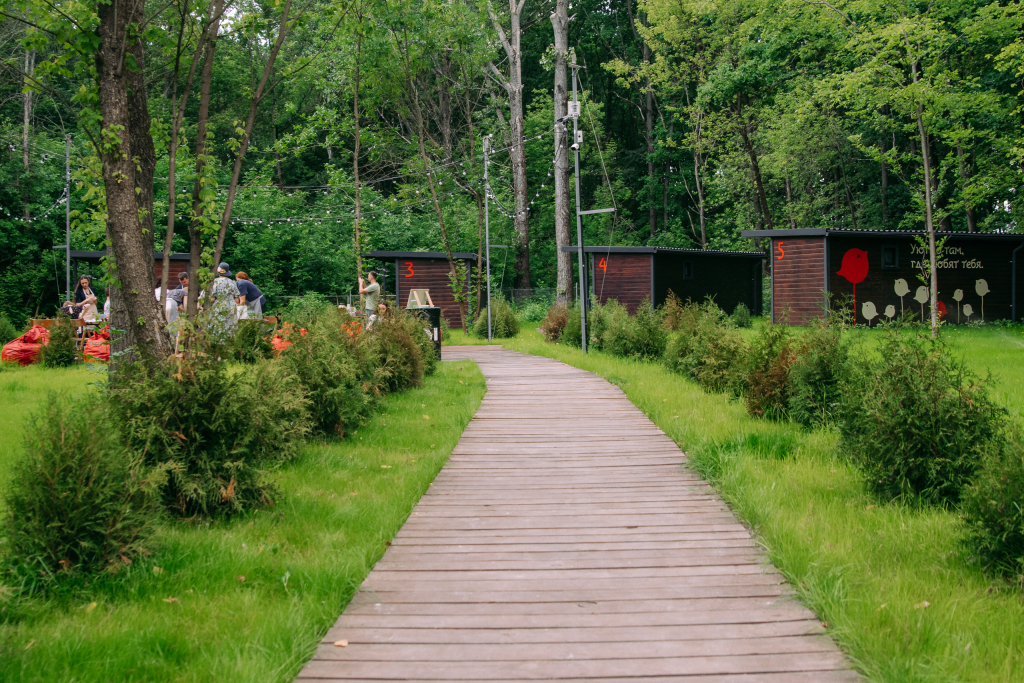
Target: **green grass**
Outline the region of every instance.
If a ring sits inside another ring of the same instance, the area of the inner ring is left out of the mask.
[[[472,334],[469,334],[459,329],[453,329],[446,332],[442,340],[442,346],[458,345],[499,345],[503,342],[509,340],[495,339],[489,343],[486,337],[478,337]]]
[[[1006,682],[1024,680],[1024,599],[1020,588],[986,576],[965,559],[958,546],[960,534],[956,512],[881,504],[866,493],[857,472],[837,454],[835,434],[750,418],[741,404],[721,395],[707,395],[693,382],[670,373],[658,364],[633,361],[548,343],[533,330],[525,330],[515,339],[506,341],[505,347],[554,358],[600,375],[620,386],[635,404],[690,454],[690,463],[711,480],[740,517],[754,528],[773,563],[787,576],[805,602],[827,623],[829,631],[869,680],[895,683],[965,681]],[[997,390],[1013,411],[1021,409],[1020,378],[1024,349],[1020,344],[1020,330],[946,330],[949,338],[979,372],[992,368]],[[875,331],[858,332],[871,344]]]
[[[423,387],[387,398],[377,413],[345,442],[310,443],[298,461],[281,469],[275,477],[283,496],[275,506],[229,522],[204,525],[164,523],[153,543],[153,557],[71,599],[4,601],[0,621],[0,669],[2,681],[195,681],[291,681],[384,550],[450,454],[483,396],[484,382],[474,363],[443,363]],[[80,371],[28,370],[0,374],[0,415],[12,425],[0,433],[0,471],[20,449],[20,425],[25,413],[38,401],[40,389],[56,384],[81,389],[89,375]],[[12,377],[23,380],[25,389],[3,390]]]

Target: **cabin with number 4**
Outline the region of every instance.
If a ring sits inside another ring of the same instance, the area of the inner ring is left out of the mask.
[[[440,252],[371,251],[363,254],[367,258],[383,262],[388,271],[386,278],[394,283],[393,291],[397,305],[404,307],[410,290],[429,290],[433,304],[441,308],[441,314],[445,317],[452,328],[462,328],[460,309],[451,286],[450,274],[451,270],[445,254]],[[465,280],[464,284],[467,294],[472,290],[474,270],[477,258],[476,254],[459,252],[452,255],[458,265],[465,267]]]
[[[739,303],[744,303],[755,316],[762,313],[762,275],[765,256],[762,252],[721,251],[659,247],[622,247],[595,246],[584,248],[588,263],[591,292],[602,304],[614,298],[633,314],[644,301],[659,307],[665,302],[670,291],[683,301],[703,302],[709,296],[725,311],[731,314]],[[576,246],[562,247],[565,252],[579,253]]]
[[[824,229],[779,229],[742,232],[743,237],[769,240],[771,271],[771,320],[800,326],[827,315],[828,308],[843,305],[852,307],[856,324],[872,325],[908,314],[925,323],[931,316],[928,288],[923,278],[929,257],[925,232]],[[939,232],[946,242],[937,262],[938,282],[938,315],[947,325],[1000,320],[1019,321],[1024,294],[1024,272],[1018,272],[1024,252],[1024,235],[987,233]]]

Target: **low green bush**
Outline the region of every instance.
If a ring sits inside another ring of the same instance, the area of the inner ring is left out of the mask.
[[[48,342],[40,347],[39,359],[43,366],[50,368],[69,367],[80,360],[78,345],[78,340],[75,333],[76,329],[73,325],[71,320],[65,316],[58,316],[54,323],[48,330]]]
[[[603,307],[603,328],[600,332],[599,348],[614,355],[646,360],[660,359],[666,350],[667,333],[662,325],[662,312],[651,307],[647,301],[642,302],[638,308],[636,316],[630,316],[625,308],[613,300]]]
[[[537,323],[544,320],[551,305],[550,299],[542,298],[533,298],[521,303],[517,307],[517,316],[519,321],[529,323]]]
[[[843,324],[829,324],[823,321],[813,323],[798,344],[797,357],[790,371],[791,389],[789,404],[789,414],[793,420],[809,428],[835,424],[839,417],[842,398],[843,385],[848,375],[849,355],[849,345],[843,334],[844,328]]]
[[[565,324],[559,339],[560,343],[564,343],[579,348],[582,344],[582,316],[580,308],[580,302],[577,300],[572,307],[568,309],[568,313]]]
[[[762,327],[750,348],[747,360],[747,369],[743,392],[748,412],[753,416],[779,420],[788,417],[792,385],[790,371],[796,359],[794,345],[790,339],[787,326],[780,324],[767,324]]]
[[[169,476],[160,493],[164,507],[179,517],[226,516],[273,502],[273,489],[261,469],[295,457],[304,438],[310,431],[309,411],[301,387],[284,363],[263,361],[245,372],[233,372],[211,352],[187,358],[145,359],[121,366],[110,382],[110,408],[130,450],[142,454],[147,465],[166,465]]]
[[[0,313],[0,346],[4,345],[20,336],[18,330],[5,314]]]
[[[742,301],[736,305],[730,319],[738,328],[747,328],[751,327],[752,321],[751,311]]]
[[[1024,434],[1019,427],[1010,428],[1005,438],[997,442],[984,460],[972,483],[964,492],[961,509],[965,530],[964,541],[968,552],[972,553],[987,570],[1013,576],[1024,575]]]
[[[707,391],[737,393],[744,377],[747,355],[747,345],[718,306],[710,298],[702,304],[687,303],[674,312],[678,326],[676,331],[669,334],[663,359],[666,365],[673,371],[696,380]]]
[[[82,580],[101,572],[114,572],[146,553],[145,545],[158,514],[152,493],[160,481],[161,471],[144,469],[140,458],[121,443],[105,402],[94,394],[73,400],[50,393],[41,408],[27,419],[25,455],[15,462],[5,493],[3,524],[3,563],[8,571],[4,582],[30,593],[50,588],[69,580]]]
[[[928,330],[918,325],[894,325],[883,340],[878,354],[859,357],[851,366],[850,380],[846,382],[839,426],[841,450],[860,468],[869,488],[883,498],[908,498],[936,504],[956,503],[982,462],[982,455],[991,449],[1005,423],[1006,411],[989,397],[990,381],[983,381],[967,369],[963,362],[953,357],[945,342],[931,339]]]
[[[310,290],[303,295],[288,299],[288,304],[281,313],[282,320],[289,322],[298,327],[308,327],[315,321],[322,317],[336,312],[337,306],[323,295]],[[354,305],[358,306],[358,302],[354,300]]]
[[[342,329],[342,324],[349,319],[333,310],[330,315],[321,316],[311,322],[305,335],[292,333],[289,337],[293,344],[279,355],[279,360],[301,384],[303,394],[308,400],[313,429],[315,433],[343,436],[357,426],[370,412],[377,392],[373,383],[374,371],[368,360],[364,361],[357,348],[359,336]]]
[[[271,329],[260,320],[240,320],[237,331],[232,341],[231,354],[234,359],[242,363],[253,364],[259,361],[274,358],[274,349],[271,343]]]
[[[540,327],[547,340],[556,343],[560,340],[566,327],[570,313],[570,309],[563,304],[556,303],[549,308],[545,317],[542,322]]]
[[[492,338],[510,338],[516,336],[519,332],[519,320],[509,303],[497,295],[492,298],[491,309],[491,330]],[[478,337],[487,338],[487,310],[483,310],[473,326],[473,334]]]
[[[423,322],[402,309],[379,317],[368,330],[364,331],[360,338],[360,346],[374,369],[373,385],[382,393],[390,393],[421,385],[425,372],[424,349],[423,340],[428,340],[423,330]],[[432,358],[434,353],[432,345],[428,352]]]

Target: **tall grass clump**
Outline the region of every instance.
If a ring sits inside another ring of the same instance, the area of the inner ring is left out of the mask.
[[[361,358],[357,346],[359,342],[341,327],[346,318],[333,309],[309,321],[307,335],[291,336],[292,345],[280,354],[279,360],[291,375],[297,379],[306,398],[314,432],[320,434],[342,436],[356,427],[369,414],[377,395],[373,380],[374,372],[368,361]]]
[[[120,367],[110,383],[110,407],[128,448],[142,455],[148,466],[167,466],[168,479],[159,492],[164,507],[179,517],[226,516],[273,502],[273,489],[262,470],[297,456],[298,448],[310,430],[308,404],[301,387],[283,363],[265,361],[242,373],[232,373],[213,351],[184,358],[144,359]]]
[[[16,463],[5,493],[3,525],[3,564],[6,569],[4,583],[17,585],[23,592],[32,593],[103,572],[115,572],[146,552],[145,545],[158,515],[152,492],[159,481],[160,469],[145,469],[140,456],[121,443],[105,402],[94,395],[71,400],[51,392],[39,410],[31,415],[26,424],[25,454]]]
[[[789,403],[792,392],[792,384],[789,372],[796,360],[794,345],[789,335],[788,327],[782,324],[766,324],[760,331],[750,347],[747,361],[748,365],[746,376],[744,395],[748,411],[752,416],[780,420],[785,419],[789,413]]]
[[[789,414],[793,420],[809,428],[835,424],[839,417],[842,400],[843,385],[848,375],[850,346],[843,335],[844,325],[840,323],[830,325],[824,321],[816,321],[799,341],[797,357],[790,371],[791,390],[789,402]]]
[[[511,306],[503,297],[496,295],[492,297],[491,308],[491,332],[493,338],[510,338],[516,336],[519,332],[519,320]],[[484,308],[473,326],[473,334],[479,337],[487,338],[488,326],[487,313]]]
[[[1015,425],[1007,430],[1006,437],[995,443],[976,474],[972,484],[964,491],[961,507],[961,513],[966,533],[964,539],[967,550],[975,556],[984,568],[995,573],[1016,577],[1024,576],[1024,434],[1019,426]]]
[[[69,367],[79,360],[76,331],[70,319],[65,316],[58,316],[55,322],[48,330],[48,342],[41,347],[39,355],[40,361],[44,367],[52,368]]]
[[[684,305],[673,306],[672,310],[666,312],[666,318],[671,314],[671,323],[678,327],[669,334],[664,355],[664,361],[667,367],[673,371],[696,380],[705,390],[712,392],[737,391],[745,374],[747,345],[727,319],[726,315],[711,299],[701,304],[688,302]]]
[[[943,340],[933,340],[924,328],[914,325],[895,325],[888,331],[876,356],[861,355],[851,366],[851,378],[846,384],[840,422],[840,447],[861,470],[869,488],[884,499],[905,498],[936,504],[955,504],[981,464],[983,455],[993,447],[1006,420],[1006,411],[989,397],[990,381],[982,381],[955,358]]]

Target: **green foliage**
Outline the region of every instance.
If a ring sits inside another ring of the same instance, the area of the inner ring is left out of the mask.
[[[724,313],[710,298],[702,304],[688,302],[673,312],[673,321],[677,321],[678,330],[669,334],[663,361],[673,371],[696,380],[704,389],[711,392],[738,391],[745,374],[747,346],[739,334],[728,321]]]
[[[370,329],[365,331],[360,338],[360,347],[374,369],[373,384],[379,391],[390,393],[421,385],[425,372],[424,350],[429,340],[424,332],[423,321],[410,313],[398,308],[394,313],[378,317]],[[430,343],[429,354],[434,355],[433,345]]]
[[[0,313],[0,346],[4,345],[20,336],[18,330],[5,314]]]
[[[731,316],[732,322],[739,328],[749,328],[752,323],[752,319],[750,310],[744,302],[739,302],[736,306]]]
[[[234,359],[246,364],[253,364],[263,360],[274,358],[274,349],[271,343],[271,329],[263,324],[262,320],[240,320],[238,326],[237,331],[232,341],[232,355]]]
[[[509,303],[503,297],[495,295],[492,301],[491,312],[491,330],[493,338],[510,338],[516,336],[519,332],[519,320]],[[482,338],[487,338],[487,316],[485,310],[476,321],[473,328],[473,334]]]
[[[549,308],[544,318],[540,327],[547,340],[556,343],[560,341],[568,323],[571,310],[563,304],[556,303]]]
[[[1024,574],[1024,434],[1019,426],[1013,425],[1003,439],[994,440],[972,483],[964,492],[961,508],[965,529],[965,544],[969,552],[974,553],[985,567],[996,572],[1016,576]]]
[[[944,341],[931,339],[921,327],[896,325],[888,331],[877,357],[861,357],[854,364],[844,397],[840,421],[841,449],[861,470],[870,490],[885,498],[907,497],[937,504],[956,503],[998,435],[1007,414],[989,395],[990,381],[982,381],[953,356]]]
[[[662,314],[660,310],[654,309],[645,301],[638,307],[637,316],[630,316],[624,307],[612,300],[599,309],[600,332],[593,335],[598,341],[597,348],[619,356],[648,360],[658,359],[665,353],[667,334],[662,325]]]
[[[580,303],[577,299],[569,310],[565,325],[562,331],[560,338],[560,342],[576,347],[581,347],[582,343],[582,317],[580,307]]]
[[[45,367],[53,368],[68,367],[79,361],[78,341],[75,332],[76,328],[72,324],[71,320],[65,316],[58,316],[54,323],[48,330],[48,342],[41,347],[39,355],[40,361]]]
[[[303,295],[289,299],[287,307],[282,312],[281,316],[284,321],[290,322],[299,327],[307,327],[321,317],[336,312],[337,307],[323,295],[314,291],[308,291]]]
[[[796,359],[795,351],[786,326],[781,324],[765,324],[751,345],[747,361],[748,365],[744,393],[748,411],[754,416],[780,420],[788,416],[789,404],[792,388],[790,371]]]
[[[148,359],[122,365],[110,383],[110,407],[130,449],[141,454],[148,466],[167,465],[169,477],[161,492],[161,501],[168,510],[181,517],[205,517],[229,515],[271,503],[273,490],[261,469],[295,457],[300,444],[310,431],[309,402],[302,394],[302,388],[284,363],[263,361],[245,372],[233,372],[211,352],[187,358]]]
[[[517,305],[516,308],[517,316],[520,322],[533,323],[537,323],[544,320],[552,304],[550,300],[546,298],[532,298]]]
[[[279,360],[300,383],[303,394],[309,402],[309,409],[314,433],[343,436],[358,425],[370,413],[376,394],[371,383],[374,371],[359,358],[356,336],[340,326],[349,319],[333,310],[311,321],[306,335],[290,334],[292,345],[280,354]]]
[[[25,456],[15,465],[5,495],[3,564],[13,573],[15,581],[28,593],[104,572],[115,572],[147,552],[146,543],[158,514],[151,494],[160,479],[161,471],[144,468],[138,454],[123,447],[105,402],[93,394],[73,400],[50,393],[38,412],[32,414],[26,424]]]
[[[790,371],[791,390],[789,402],[789,414],[793,420],[807,427],[815,427],[834,424],[838,418],[842,401],[843,384],[848,376],[849,345],[843,337],[843,326],[839,324],[829,324],[823,321],[813,323],[800,341],[797,357]]]

